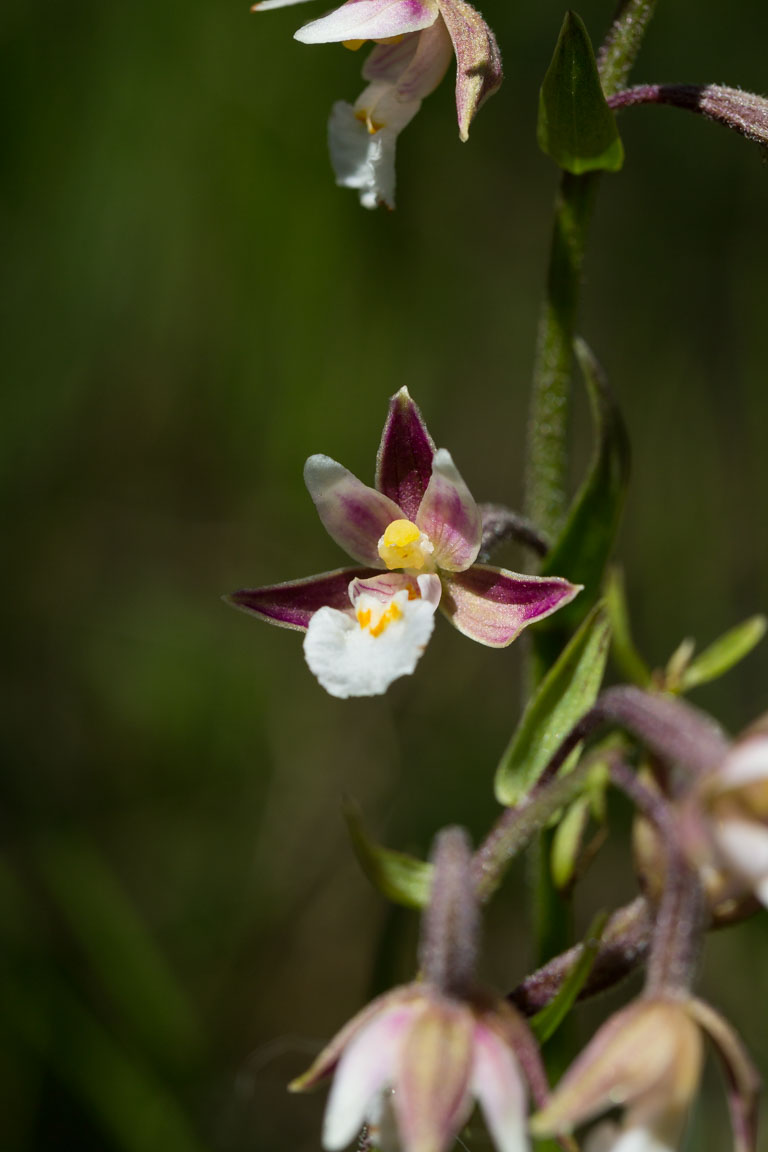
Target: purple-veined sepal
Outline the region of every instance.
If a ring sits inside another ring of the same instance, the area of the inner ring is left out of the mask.
[[[444,593],[441,603],[442,612],[459,631],[486,646],[500,648],[509,645],[525,627],[549,615],[573,599],[581,589],[562,578],[522,575],[487,565],[475,564],[466,571],[451,574],[444,577]]]
[[[378,573],[368,568],[342,568],[330,572],[255,589],[242,589],[222,598],[233,607],[279,626],[305,632],[312,617],[319,609],[325,606],[344,611],[351,612],[349,593],[350,582],[357,579],[363,580]]]

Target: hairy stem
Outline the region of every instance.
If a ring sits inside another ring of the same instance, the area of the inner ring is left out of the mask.
[[[609,97],[625,84],[630,71],[639,52],[647,27],[656,7],[656,0],[623,0],[598,55],[598,66],[605,95]]]
[[[589,976],[579,995],[579,999],[585,999],[617,984],[646,960],[652,925],[652,914],[645,897],[637,897],[634,901],[613,913],[607,923]],[[515,988],[508,998],[525,1015],[533,1015],[552,1001],[564,981],[578,962],[583,952],[584,944],[579,943],[548,962],[530,975]]]

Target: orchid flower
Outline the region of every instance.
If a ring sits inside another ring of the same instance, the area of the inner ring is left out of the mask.
[[[299,1092],[334,1074],[325,1114],[322,1143],[329,1152],[344,1149],[363,1128],[367,1133],[366,1147],[403,1152],[448,1152],[477,1099],[498,1152],[528,1152],[526,1122],[528,1089],[541,1104],[546,1097],[546,1079],[535,1041],[523,1018],[506,1000],[476,990],[474,975],[479,919],[472,875],[470,846],[462,828],[448,828],[439,833],[432,856],[433,875],[430,899],[421,922],[420,965],[424,979],[394,989],[377,998],[349,1022],[328,1045],[306,1073],[289,1086]]]
[[[226,599],[233,605],[268,622],[306,632],[303,649],[310,668],[328,693],[341,698],[382,694],[396,678],[412,673],[430,637],[437,606],[460,632],[489,647],[507,647],[526,626],[547,616],[570,601],[581,588],[562,578],[523,575],[475,562],[481,546],[482,515],[447,450],[435,448],[416,405],[403,387],[392,399],[378,454],[375,488],[368,487],[337,462],[324,455],[312,455],[305,464],[304,479],[322,521],[332,538],[362,567],[347,568],[263,588],[239,590]]]
[[[571,1131],[577,1126],[615,1107],[624,1109],[619,1123],[607,1120],[590,1130],[584,1143],[584,1152],[674,1152],[678,1149],[702,1070],[705,1038],[710,1042],[724,1070],[735,1152],[756,1152],[760,1079],[738,1034],[716,1010],[700,999],[679,994],[669,995],[646,995],[611,1016],[562,1078],[545,1107],[531,1119],[530,1129],[538,1137]]]
[[[657,997],[639,1000],[610,1018],[564,1076],[545,1108],[532,1119],[531,1128],[536,1136],[568,1132],[575,1126],[612,1107],[621,1106],[625,1109],[622,1123],[612,1131],[600,1127],[587,1147],[618,1152],[675,1152],[700,1078],[703,1050],[700,1030],[684,1002]]]
[[[363,76],[369,83],[354,105],[338,101],[333,107],[329,123],[329,148],[338,184],[359,190],[361,204],[370,209],[382,204],[394,209],[396,137],[420,109],[422,99],[436,88],[447,70],[454,52],[457,59],[456,101],[460,139],[467,140],[470,123],[482,103],[499,87],[502,78],[500,53],[493,34],[479,13],[465,0],[349,0],[339,8],[299,29],[294,38],[306,43],[340,42],[356,50],[369,39],[377,43],[363,67]],[[260,11],[297,3],[304,0],[264,0],[253,7]]]
[[[526,1135],[526,1083],[514,1047],[523,1024],[514,1009],[502,1000],[483,1008],[448,998],[422,982],[393,989],[368,1005],[340,1031],[305,1074],[290,1085],[294,1092],[310,1088],[335,1073],[325,1113],[322,1144],[330,1152],[347,1147],[362,1128],[394,1127],[399,1138],[394,1145],[406,1152],[442,1152],[452,1146],[454,1139],[468,1119],[475,1099],[480,1103],[489,1130],[500,1152],[524,1152],[529,1147]]]

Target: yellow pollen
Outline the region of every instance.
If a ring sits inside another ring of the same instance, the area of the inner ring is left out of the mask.
[[[373,120],[370,113],[367,109],[361,108],[355,112],[355,118],[365,125],[369,134],[373,135],[384,127],[384,124]]]
[[[362,630],[368,628],[372,636],[377,637],[382,634],[393,621],[402,617],[402,612],[399,606],[393,601],[382,614],[376,624],[371,626],[371,622],[372,614],[370,609],[362,609],[358,610],[357,615],[358,622]]]
[[[360,49],[366,41],[365,39],[352,39],[348,40],[342,41],[344,47],[352,51],[356,51]]]
[[[378,554],[389,569],[405,568],[418,570],[424,567],[428,556],[434,549],[416,524],[406,519],[399,519],[390,523],[378,543]]]

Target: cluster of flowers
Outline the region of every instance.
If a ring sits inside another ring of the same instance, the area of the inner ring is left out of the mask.
[[[362,1130],[364,1147],[387,1152],[448,1152],[477,1102],[499,1152],[525,1152],[531,1136],[566,1138],[573,1129],[618,1106],[624,1110],[621,1124],[609,1119],[587,1133],[585,1152],[670,1152],[678,1146],[700,1078],[705,1036],[712,1042],[727,1071],[736,1152],[754,1152],[757,1077],[739,1039],[727,1022],[692,993],[693,966],[689,962],[706,927],[768,905],[768,725],[758,725],[731,743],[713,723],[681,700],[636,689],[611,689],[590,711],[599,724],[612,716],[607,700],[622,700],[616,723],[650,751],[664,769],[648,792],[626,760],[621,766],[628,792],[645,816],[661,813],[642,865],[648,910],[647,948],[633,943],[631,963],[648,958],[647,984],[642,997],[610,1018],[550,1094],[533,1034],[512,1002],[476,988],[474,973],[478,928],[477,860],[460,828],[439,834],[432,859],[431,897],[423,919],[419,980],[376,999],[342,1030],[292,1088],[302,1091],[334,1073],[323,1129],[323,1146],[330,1151],[344,1149]],[[363,567],[342,569],[292,582],[236,592],[229,598],[235,606],[274,624],[303,631],[306,661],[323,686],[336,697],[378,694],[414,668],[429,638],[437,606],[459,631],[490,648],[507,646],[528,625],[567,604],[580,589],[563,578],[526,576],[478,563],[483,518],[447,451],[435,448],[417,408],[404,388],[392,398],[377,459],[375,488],[368,487],[328,456],[309,457],[305,480],[326,530]],[[585,732],[583,717],[554,756],[561,761]],[[553,787],[552,813],[560,806],[557,774],[544,775],[544,788]],[[610,942],[614,958],[622,950],[619,936]],[[529,1119],[529,1095],[538,1109]]]
[[[672,966],[661,982],[650,975],[641,997],[609,1018],[550,1095],[535,1040],[523,1016],[509,1002],[476,988],[472,968],[476,951],[472,856],[461,829],[446,829],[435,840],[431,900],[423,919],[420,980],[379,997],[346,1025],[292,1088],[301,1091],[336,1073],[326,1109],[322,1146],[331,1151],[345,1148],[362,1128],[379,1152],[447,1152],[478,1101],[494,1145],[502,1152],[526,1152],[531,1137],[567,1136],[575,1128],[612,1109],[623,1108],[622,1121],[606,1120],[590,1128],[583,1146],[586,1152],[671,1152],[678,1147],[701,1076],[705,1038],[711,1042],[727,1073],[736,1152],[756,1149],[755,1107],[759,1081],[737,1034],[714,1009],[694,996]],[[708,886],[712,895],[709,914],[715,922],[725,896],[741,902],[754,894],[768,906],[768,729],[757,728],[732,745],[723,762],[702,774],[674,808],[695,887]],[[650,949],[665,950],[680,925],[664,923],[663,904]],[[680,721],[685,726],[690,709],[680,704]],[[539,1108],[529,1120],[527,1098]],[[692,926],[683,907],[684,932]]]

